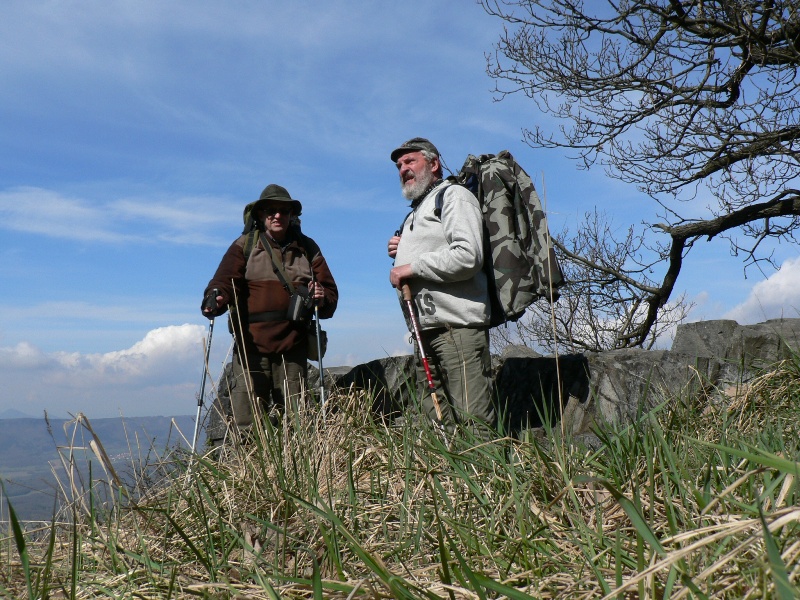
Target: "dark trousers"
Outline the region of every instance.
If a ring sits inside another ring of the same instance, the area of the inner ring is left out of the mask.
[[[287,406],[291,407],[298,404],[305,385],[307,374],[307,350],[299,345],[289,351],[281,354],[264,354],[253,351],[242,356],[240,352],[234,352],[233,369],[234,384],[231,394],[231,407],[234,421],[240,431],[250,429],[257,415],[265,415],[272,419],[279,418]]]

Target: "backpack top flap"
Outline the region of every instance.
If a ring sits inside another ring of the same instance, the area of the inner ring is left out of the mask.
[[[251,202],[244,207],[243,214],[243,219],[244,227],[242,233],[246,234],[258,228],[258,224],[253,213],[253,210],[257,202]]]

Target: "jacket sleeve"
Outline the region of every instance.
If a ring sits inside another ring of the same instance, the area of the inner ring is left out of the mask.
[[[319,312],[320,318],[331,318],[333,315],[338,305],[338,289],[324,257],[320,254],[318,258],[315,258],[312,264],[316,279],[324,287],[324,299],[319,308]]]
[[[215,317],[225,313],[228,305],[233,304],[236,298],[241,298],[246,266],[246,261],[244,256],[242,238],[240,238],[231,245],[223,257],[214,275],[203,293],[203,299],[212,289],[217,288],[223,299],[223,306],[216,311]]]
[[[317,244],[312,240],[310,240],[311,249],[311,265],[316,281],[321,284],[324,290],[324,300],[319,307],[319,316],[326,319],[332,317],[338,305],[338,288],[328,266],[327,262]]]
[[[455,282],[471,279],[483,266],[483,217],[476,199],[459,193],[463,188],[451,185],[444,197],[440,218],[446,245],[439,250],[422,254],[415,260],[411,264],[414,275],[427,280],[438,282]]]

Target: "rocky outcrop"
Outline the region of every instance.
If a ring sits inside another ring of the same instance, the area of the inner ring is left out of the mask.
[[[538,426],[542,419],[531,418],[530,411],[552,416],[551,423],[562,417],[563,426],[576,436],[589,431],[596,422],[613,423],[631,422],[642,411],[682,394],[695,394],[702,391],[711,396],[739,389],[764,369],[800,350],[800,319],[777,319],[754,325],[742,326],[731,320],[697,322],[678,326],[671,350],[648,351],[640,349],[626,349],[593,354],[560,356],[558,362],[552,357],[507,359],[503,362],[496,379],[499,402],[508,407],[509,425],[513,432],[528,425]],[[557,367],[562,383],[561,390],[552,381]]]
[[[754,373],[789,357],[792,351],[800,348],[800,319],[776,319],[753,325],[742,326],[732,320],[721,320],[697,322],[678,326],[671,352],[689,357],[695,357],[707,359],[713,363],[714,370],[708,375],[713,379],[733,382],[750,379]]]
[[[326,377],[325,386],[344,393],[354,389],[366,390],[372,399],[372,408],[374,412],[390,418],[400,414],[409,404],[415,393],[414,357],[409,354],[378,359],[352,367],[325,368]],[[319,371],[310,365],[308,380],[309,389],[318,389],[320,385]]]
[[[544,357],[523,346],[508,347],[495,361],[495,389],[501,422],[507,431],[513,434],[530,427],[540,427],[544,422],[557,423],[574,435],[585,434],[596,423],[628,423],[643,411],[679,394],[713,393],[742,385],[764,369],[800,350],[800,319],[780,319],[746,326],[727,320],[697,322],[679,326],[671,350],[626,349],[593,354],[578,354]],[[375,413],[390,418],[402,413],[413,397],[415,384],[413,357],[408,355],[375,360],[355,367],[326,368],[326,389],[334,394],[357,389],[369,390]],[[309,374],[309,388],[319,387],[319,373],[312,367]]]

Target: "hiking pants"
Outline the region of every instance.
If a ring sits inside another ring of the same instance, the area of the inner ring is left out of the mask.
[[[240,431],[251,429],[254,419],[254,408],[262,415],[266,415],[276,424],[287,405],[292,406],[298,404],[306,380],[307,372],[307,350],[301,345],[281,354],[264,354],[254,351],[242,356],[238,351],[234,353],[233,366],[234,387],[231,391],[231,408],[234,422]]]
[[[485,426],[495,427],[496,416],[491,394],[491,364],[488,328],[452,328],[423,330],[422,335],[424,347],[430,366],[442,414],[442,422],[448,430],[453,430],[456,424],[476,424],[475,431],[483,440],[489,436]],[[424,368],[418,355],[416,367],[418,386],[418,397],[422,398],[422,408],[425,414],[433,420],[438,420]]]

